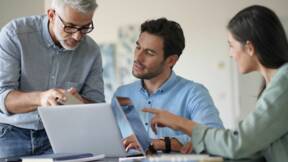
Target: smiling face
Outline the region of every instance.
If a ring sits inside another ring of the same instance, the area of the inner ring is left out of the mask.
[[[81,32],[79,30],[74,33],[69,33],[64,29],[71,28],[76,28],[80,29],[87,28],[91,27],[92,23],[92,20],[94,12],[87,14],[80,12],[75,9],[68,6],[65,6],[62,12],[58,12],[54,10],[50,9],[48,12],[49,22],[50,22],[49,27],[50,25],[49,29],[52,38],[55,43],[64,48],[70,50],[76,49],[81,40],[86,34]]]
[[[244,74],[247,73],[257,70],[257,66],[259,62],[255,53],[255,50],[251,42],[249,41],[246,42],[246,44],[242,45],[240,42],[235,39],[231,33],[232,32],[228,32],[228,36],[229,52],[230,56],[235,60],[238,66],[239,72]]]
[[[172,63],[170,57],[164,59],[163,41],[161,37],[151,34],[147,32],[142,32],[144,33],[141,33],[136,43],[136,46],[134,54],[134,62],[132,72],[134,76],[140,79],[152,79],[160,76],[164,73],[171,70],[170,67],[174,65],[176,61]]]

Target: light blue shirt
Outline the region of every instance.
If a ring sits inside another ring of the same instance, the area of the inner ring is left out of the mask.
[[[88,99],[98,102],[105,102],[102,72],[103,74],[101,55],[98,45],[88,36],[85,36],[76,49],[72,51],[60,48],[54,44],[48,30],[48,21],[47,16],[32,16],[14,20],[3,27],[0,33],[0,123],[10,124],[18,127],[37,130],[44,129],[36,111],[28,113],[18,114],[12,114],[7,111],[4,101],[8,93],[13,90],[18,90],[26,92],[37,91],[44,91],[53,88],[67,88],[74,87],[78,89],[80,94]]]
[[[157,135],[154,134],[150,127],[149,123],[151,119],[152,115],[149,113],[144,113],[140,111],[144,108],[154,108],[163,109],[170,112],[195,121],[202,124],[206,125],[210,127],[222,128],[223,126],[221,119],[219,118],[219,114],[207,89],[202,85],[185,79],[179,76],[177,76],[173,71],[170,77],[154,94],[149,94],[147,90],[142,86],[142,81],[136,81],[130,84],[119,87],[116,91],[112,100],[113,104],[116,96],[129,97],[132,101],[136,109],[138,110],[144,124],[151,138],[159,138],[167,136],[177,138],[183,145],[191,139],[179,131],[175,131],[171,129],[167,128],[158,128]]]

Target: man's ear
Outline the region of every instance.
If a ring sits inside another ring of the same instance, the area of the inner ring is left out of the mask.
[[[55,10],[53,9],[48,9],[47,11],[47,15],[50,23],[51,21],[52,23],[55,21],[53,21],[55,18]]]
[[[255,53],[255,48],[251,41],[246,41],[245,48],[246,52],[250,55],[248,56],[253,56]]]
[[[173,67],[176,63],[177,62],[179,57],[177,56],[179,55],[174,54],[172,55],[170,55],[166,60],[169,66],[169,67]]]

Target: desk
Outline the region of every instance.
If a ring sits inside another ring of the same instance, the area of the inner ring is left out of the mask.
[[[254,160],[224,160],[224,162],[266,162],[265,159],[256,159]],[[105,158],[105,159],[97,161],[98,162],[118,162],[118,158]],[[127,162],[129,161],[130,162],[149,162],[151,161],[145,160],[130,160],[132,161],[127,160]],[[178,160],[177,162],[179,162]],[[185,162],[187,162],[186,160]]]
[[[224,160],[224,162],[265,162],[265,159],[260,158],[262,159],[248,160]],[[118,158],[111,158],[107,157],[101,160],[95,161],[96,162],[118,162]],[[127,160],[127,162],[129,161],[130,162],[151,162],[146,159],[144,160]],[[1,158],[0,157],[0,162],[6,162],[5,159]],[[181,161],[176,161],[179,162]]]
[[[256,159],[254,160],[224,160],[224,162],[265,162],[265,159]],[[96,162],[118,162],[118,158],[105,158],[105,159],[98,161]],[[137,160],[130,160],[132,161],[127,160],[127,162],[129,161],[130,162],[151,162],[147,160],[139,160],[141,161]],[[178,160],[177,162],[179,162]]]

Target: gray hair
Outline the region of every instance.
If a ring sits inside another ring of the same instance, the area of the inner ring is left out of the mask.
[[[96,0],[53,0],[52,3],[52,8],[58,11],[58,12],[62,12],[65,6],[67,5],[72,8],[77,10],[85,14],[89,13],[94,12],[98,5],[97,6]]]

